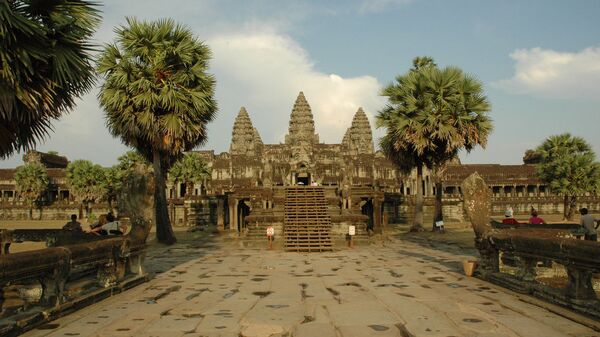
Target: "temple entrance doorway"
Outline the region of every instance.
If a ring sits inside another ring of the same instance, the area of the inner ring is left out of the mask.
[[[305,172],[301,172],[296,174],[296,184],[299,185],[309,186],[311,182],[310,175],[310,174]]]
[[[245,200],[240,200],[238,203],[237,208],[238,206],[237,215],[238,213],[237,226],[238,232],[241,232],[244,227],[244,221],[246,216],[250,214],[250,207],[246,204]]]
[[[361,213],[368,216],[367,226],[367,230],[373,230],[374,228],[374,210],[373,203],[371,199],[368,199],[361,208]]]

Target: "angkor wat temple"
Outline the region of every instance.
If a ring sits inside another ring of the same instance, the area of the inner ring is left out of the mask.
[[[350,225],[356,226],[359,238],[369,230],[380,231],[383,224],[410,220],[417,183],[422,183],[425,197],[426,215],[431,213],[435,188],[430,173],[426,170],[422,181],[417,182],[415,173],[403,174],[379,151],[375,151],[371,126],[365,112],[359,107],[340,144],[322,144],[315,129],[312,111],[304,95],[301,91],[292,108],[287,136],[282,144],[264,144],[258,131],[253,125],[249,113],[242,106],[234,122],[229,152],[217,154],[212,151],[198,151],[212,170],[212,179],[191,189],[189,184],[168,184],[167,195],[170,199],[170,218],[175,225],[215,224],[222,230],[236,231],[250,237],[264,237],[265,226],[273,225],[278,234],[287,237],[301,233],[301,229],[293,229],[291,225],[321,224],[324,233],[311,233],[325,243],[342,237]],[[444,217],[446,222],[465,222],[459,185],[470,173],[478,171],[493,191],[493,214],[502,214],[505,208],[511,207],[519,214],[526,214],[532,206],[544,214],[562,212],[562,198],[552,194],[536,176],[534,165],[497,165],[493,164],[465,165],[455,164],[447,168],[443,185]],[[47,165],[52,187],[46,199],[63,211],[46,212],[46,217],[65,218],[73,201],[64,182],[66,158],[39,154],[30,157]],[[0,218],[16,218],[23,217],[17,207],[19,203],[13,177],[15,169],[2,169],[0,173]],[[581,197],[580,204],[593,210],[600,209],[597,197]]]

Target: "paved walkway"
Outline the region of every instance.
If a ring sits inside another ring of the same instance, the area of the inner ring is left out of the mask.
[[[458,264],[463,258],[458,250],[449,249],[439,250],[409,242],[394,240],[383,247],[358,247],[351,251],[305,254],[239,248],[220,242],[205,246],[171,248],[170,253],[188,257],[188,261],[160,274],[150,282],[29,332],[24,336],[165,336],[169,337],[226,336],[302,336],[310,337],[349,336],[486,336],[600,336],[592,330],[536,306],[520,301],[509,293],[476,279],[463,277]],[[191,260],[192,254],[202,250],[202,256]]]

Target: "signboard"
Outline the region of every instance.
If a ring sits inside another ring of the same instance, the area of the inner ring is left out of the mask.
[[[435,223],[436,227],[440,228],[444,227],[444,222],[442,221],[436,221]]]
[[[272,226],[268,226],[266,232],[267,232],[267,236],[272,237],[270,236],[274,236],[274,228]]]
[[[350,236],[354,236],[356,233],[356,227],[354,225],[350,225],[348,228],[348,232]]]

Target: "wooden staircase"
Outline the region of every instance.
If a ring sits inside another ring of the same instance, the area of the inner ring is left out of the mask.
[[[299,186],[297,187],[289,187],[285,189],[284,218],[284,247],[286,251],[303,252],[313,252],[332,251],[333,247],[331,236],[331,221],[328,212],[328,207],[323,187]]]

